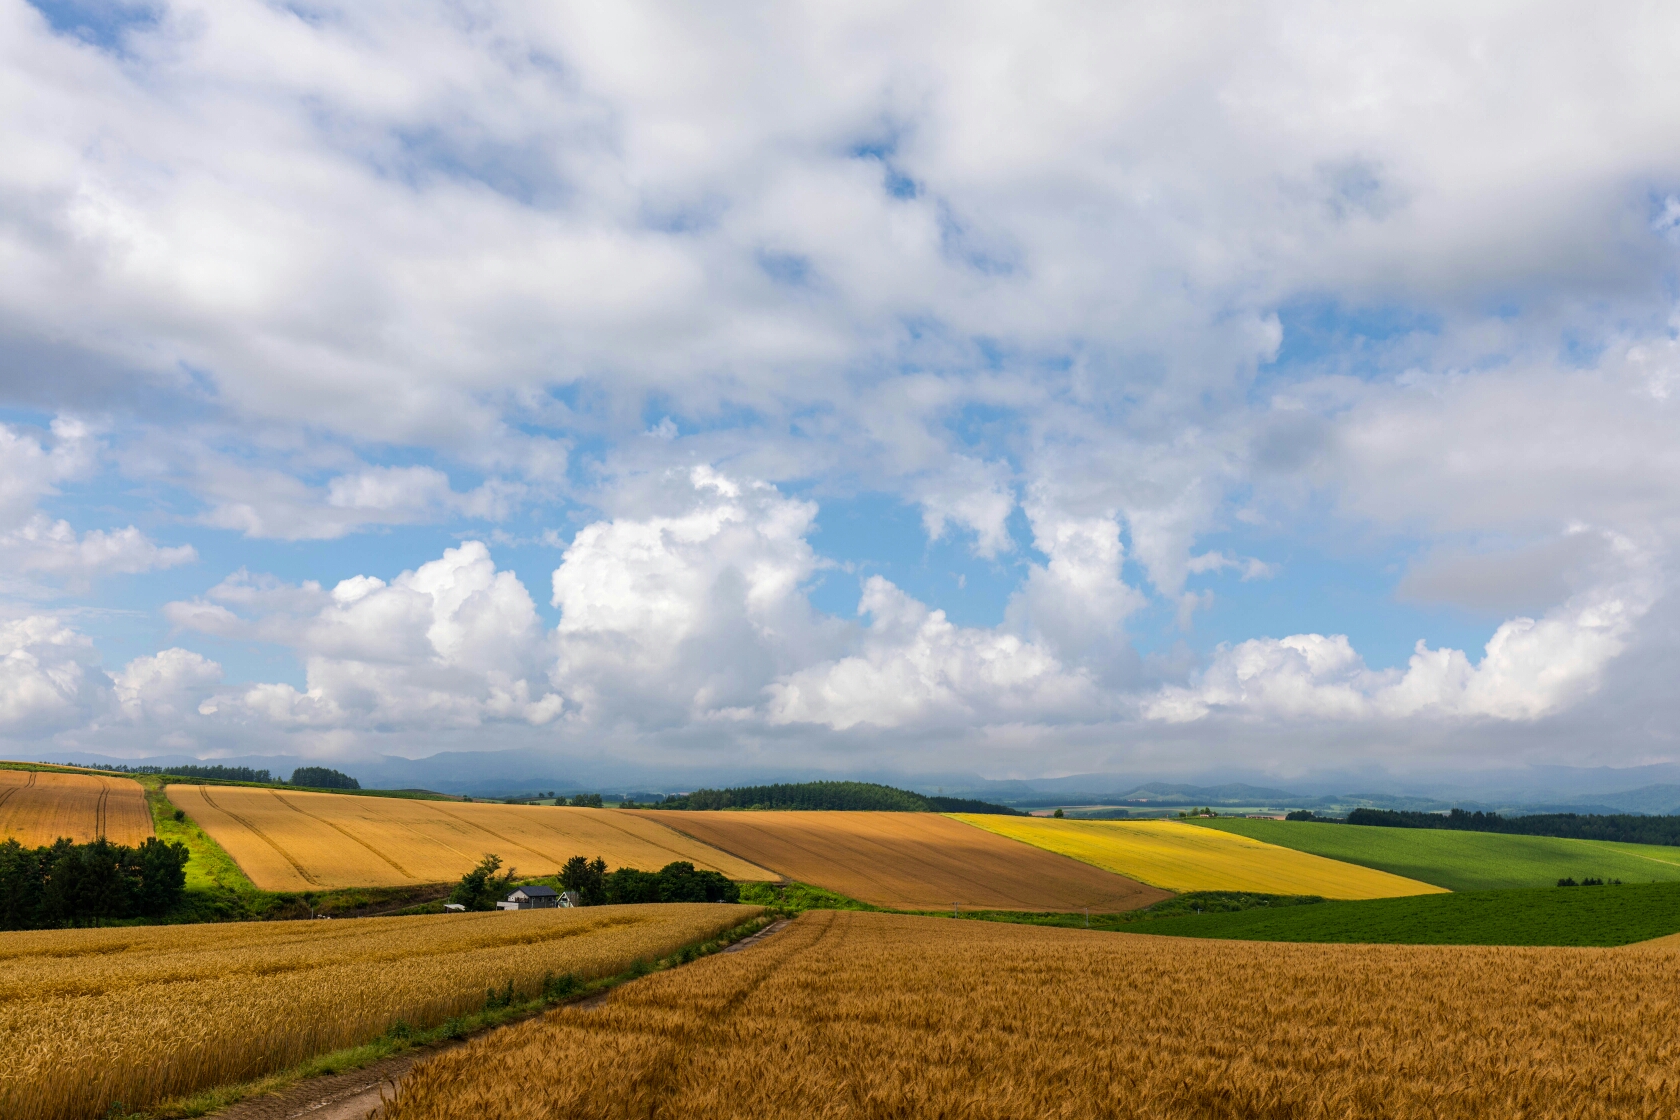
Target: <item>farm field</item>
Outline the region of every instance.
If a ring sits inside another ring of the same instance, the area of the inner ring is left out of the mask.
[[[1159,887],[1175,891],[1237,891],[1347,899],[1381,898],[1441,892],[1438,886],[1237,835],[1170,821],[1120,822],[957,814],[954,819]]]
[[[1680,849],[1599,841],[1468,832],[1263,820],[1220,819],[1197,822],[1195,827],[1214,829],[1369,867],[1459,891],[1552,886],[1561,878],[1619,878],[1628,883],[1680,881]]]
[[[428,1060],[403,1083],[383,1120],[659,1116],[674,1120],[776,1116],[1207,1117],[1587,1118],[1673,1115],[1680,1044],[1680,948],[1667,944],[1610,949],[1265,944],[1133,936],[872,913],[812,911],[748,952],[710,958],[618,989],[593,1011],[563,1008]]]
[[[1508,889],[1250,910],[1166,918],[1125,927],[1129,933],[1258,941],[1489,945],[1619,946],[1680,933],[1680,883],[1600,887]]]
[[[734,927],[757,913],[757,908],[699,903],[444,915],[334,922],[287,922],[10,933],[0,937],[0,1036],[6,1039],[7,1062],[0,1063],[0,1114],[11,1120],[63,1120],[104,1115],[111,1101],[130,1108],[216,1084],[248,1079],[321,1053],[377,1037],[399,1019],[422,1029],[484,1005],[486,989],[513,983],[516,992],[535,995],[545,975],[571,973],[581,980],[617,974],[638,958],[655,957]]]
[[[398,886],[459,878],[490,851],[527,875],[554,874],[571,855],[600,856],[611,866],[655,870],[680,859],[742,881],[776,878],[766,870],[629,813],[613,810],[544,806],[516,806],[367,797],[241,787],[169,785],[167,795],[215,840],[261,890],[294,891],[353,886]]]
[[[47,771],[0,769],[0,841],[13,838],[26,847],[49,845],[62,836],[83,844],[104,836],[111,842],[135,847],[153,834],[151,817],[140,784],[124,778]]]
[[[706,812],[651,810],[637,813],[790,878],[879,906],[907,909],[938,909],[958,906],[993,909],[1122,911],[1143,907],[1169,896],[1169,892],[931,813],[818,811]]]

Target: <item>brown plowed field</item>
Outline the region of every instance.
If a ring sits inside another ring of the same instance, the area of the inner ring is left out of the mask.
[[[1670,944],[1613,949],[1291,944],[1205,941],[878,914],[811,911],[750,952],[716,956],[618,988],[591,1012],[565,1009],[485,1037],[419,1065],[402,1085],[385,1120],[661,1117],[670,1120],[745,1120],[762,1117],[1124,1117],[1145,1120],[1446,1120],[1673,1117],[1680,1109],[1674,1070],[1680,1059],[1680,956]]]
[[[222,846],[260,889],[289,891],[358,886],[394,886],[459,879],[489,852],[526,875],[552,875],[573,855],[603,858],[610,866],[654,870],[681,859],[739,880],[773,880],[775,874],[632,814],[615,810],[543,806],[513,806],[298,792],[245,787],[170,785],[167,796]]]
[[[792,879],[831,890],[875,905],[908,909],[966,908],[1069,911],[1086,907],[1099,913],[1137,909],[1169,897],[1171,893],[937,814],[882,812],[701,812],[653,810],[638,813]]]
[[[62,836],[83,844],[103,836],[114,843],[135,846],[154,834],[141,786],[130,779],[95,775],[0,769],[0,840],[14,838],[27,847],[49,845]]]

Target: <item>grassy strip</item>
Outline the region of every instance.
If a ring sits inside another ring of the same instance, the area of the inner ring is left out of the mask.
[[[602,993],[634,979],[688,963],[724,949],[766,927],[775,917],[766,913],[711,939],[686,945],[667,957],[639,960],[617,975],[589,982],[577,982],[570,974],[557,978],[545,978],[544,993],[536,999],[522,1001],[510,992],[505,996],[488,991],[484,1010],[452,1018],[436,1027],[422,1030],[400,1021],[378,1038],[365,1044],[320,1055],[297,1066],[248,1082],[218,1087],[189,1096],[167,1101],[138,1112],[122,1112],[117,1105],[105,1120],[183,1120],[217,1111],[249,1098],[281,1091],[309,1078],[351,1071],[408,1051],[466,1037]]]
[[[1552,887],[1562,877],[1618,878],[1630,883],[1680,881],[1680,848],[1546,837],[1305,822],[1220,818],[1189,823],[1399,875],[1456,891]]]
[[[1317,896],[1290,896],[1228,891],[1206,891],[1181,894],[1140,910],[1112,913],[1005,911],[997,910],[977,910],[959,911],[954,916],[961,919],[1064,928],[1087,928],[1116,932],[1143,923],[1213,914],[1235,913],[1252,910],[1267,910],[1316,905],[1325,901]],[[949,911],[923,912],[930,916],[952,916]]]
[[[180,821],[175,818],[176,808],[165,796],[166,776],[131,776],[142,784],[157,836],[167,842],[183,842],[190,851],[184,900],[165,917],[166,924],[307,918],[313,914],[334,917],[349,917],[405,910],[429,912],[418,904],[435,902],[433,909],[440,911],[449,885],[435,884],[382,888],[343,888],[297,893],[264,891],[256,887],[221,846],[183,812]]]
[[[1329,902],[1308,907],[1177,917],[1132,927],[1131,932],[1159,935],[1260,941],[1538,946],[1620,946],[1680,932],[1680,883],[1563,888],[1556,887],[1467,892],[1386,899]]]
[[[826,889],[794,881],[782,883],[752,882],[740,884],[740,901],[745,904],[761,905],[782,915],[791,917],[809,910],[842,910],[883,911],[884,908],[874,906]]]

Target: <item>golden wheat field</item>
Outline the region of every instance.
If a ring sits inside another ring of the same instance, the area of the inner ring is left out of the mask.
[[[877,905],[910,909],[963,908],[1120,911],[1144,907],[1170,896],[1169,892],[930,813],[820,811],[702,812],[655,810],[639,814],[789,877]]]
[[[374,1038],[399,1019],[423,1028],[483,1006],[487,989],[513,983],[516,992],[534,996],[547,973],[587,979],[619,973],[639,958],[660,956],[738,925],[758,912],[755,907],[696,904],[655,905],[390,918],[10,933],[0,936],[0,1115],[10,1120],[57,1120],[101,1116],[115,1100],[129,1107],[219,1084],[248,1080],[320,1053]]]
[[[130,779],[86,774],[0,769],[0,840],[14,838],[27,847],[49,845],[62,836],[83,844],[103,836],[113,842],[133,846],[153,835],[151,819],[140,784]]]
[[[603,858],[611,866],[655,870],[680,859],[738,880],[775,880],[774,873],[628,813],[615,810],[545,806],[514,806],[299,792],[243,787],[170,785],[167,796],[221,845],[260,889],[281,891],[358,886],[393,886],[458,879],[491,851],[527,875],[553,874],[573,855]]]
[[[1667,1117],[1680,1111],[1680,955],[1672,944],[1606,949],[1364,946],[1212,942],[868,913],[809,912],[784,931],[739,954],[714,957],[622,987],[595,1010],[561,1009],[426,1061],[403,1082],[383,1120],[660,1117],[672,1120],[767,1117],[1108,1117],[1291,1120]]]
[[[1368,899],[1444,892],[1444,888],[1379,871],[1226,833],[1173,821],[1118,822],[955,814],[966,823],[1160,887],[1176,891],[1220,890],[1318,896],[1337,899]]]

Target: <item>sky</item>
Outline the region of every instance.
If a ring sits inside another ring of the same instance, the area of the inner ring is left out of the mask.
[[[999,778],[1087,773],[1472,772],[1533,764],[1618,767],[1678,761],[1680,423],[1680,10],[1549,4],[664,4],[0,2],[0,749],[22,758],[287,755],[322,762],[504,749],[746,773],[968,772]]]

